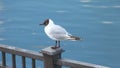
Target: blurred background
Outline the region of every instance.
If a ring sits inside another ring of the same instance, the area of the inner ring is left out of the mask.
[[[77,60],[85,62],[93,63],[101,65],[108,66],[112,68],[120,68],[120,17],[120,0],[58,0],[60,1],[54,0],[5,0],[0,0],[0,44],[4,44],[12,46],[20,47],[21,48],[28,49],[36,51],[39,51],[44,48],[50,46],[54,45],[55,42],[47,37],[44,32],[44,27],[39,25],[41,22],[42,24],[44,20],[49,18],[53,20],[56,24],[58,24],[62,26],[70,33],[76,36],[83,38],[83,41],[75,41],[77,42],[69,41],[62,41],[61,44],[62,47],[65,51],[62,56],[66,58]],[[43,68],[38,65],[38,67],[36,68]],[[1,57],[0,60],[1,62]],[[10,63],[12,62],[7,62]],[[19,68],[19,63],[18,66]]]

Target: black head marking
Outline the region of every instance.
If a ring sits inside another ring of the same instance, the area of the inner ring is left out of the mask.
[[[41,24],[39,25],[42,25],[47,26],[49,23],[49,19],[47,19]]]

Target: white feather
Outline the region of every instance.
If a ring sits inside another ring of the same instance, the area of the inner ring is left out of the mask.
[[[49,20],[49,24],[46,26],[44,30],[48,37],[54,40],[59,40],[57,41],[66,40],[76,40],[76,37],[71,35],[72,34],[70,34],[62,27],[58,25],[54,24],[54,23],[50,18]]]

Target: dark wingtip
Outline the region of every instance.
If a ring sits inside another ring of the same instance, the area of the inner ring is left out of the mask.
[[[80,37],[72,36],[70,37],[75,39],[73,40],[81,40],[81,38]]]
[[[80,38],[79,37],[75,37],[75,40],[80,40]]]

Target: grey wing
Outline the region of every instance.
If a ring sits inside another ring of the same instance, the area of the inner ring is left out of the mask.
[[[54,28],[51,29],[53,30],[52,33],[59,34],[68,34],[68,32],[62,27],[58,25],[55,25]]]
[[[64,40],[68,38],[70,34],[62,27],[58,25],[55,25],[53,29],[52,27],[52,33],[51,31],[52,36],[56,38],[57,39],[59,39]]]

